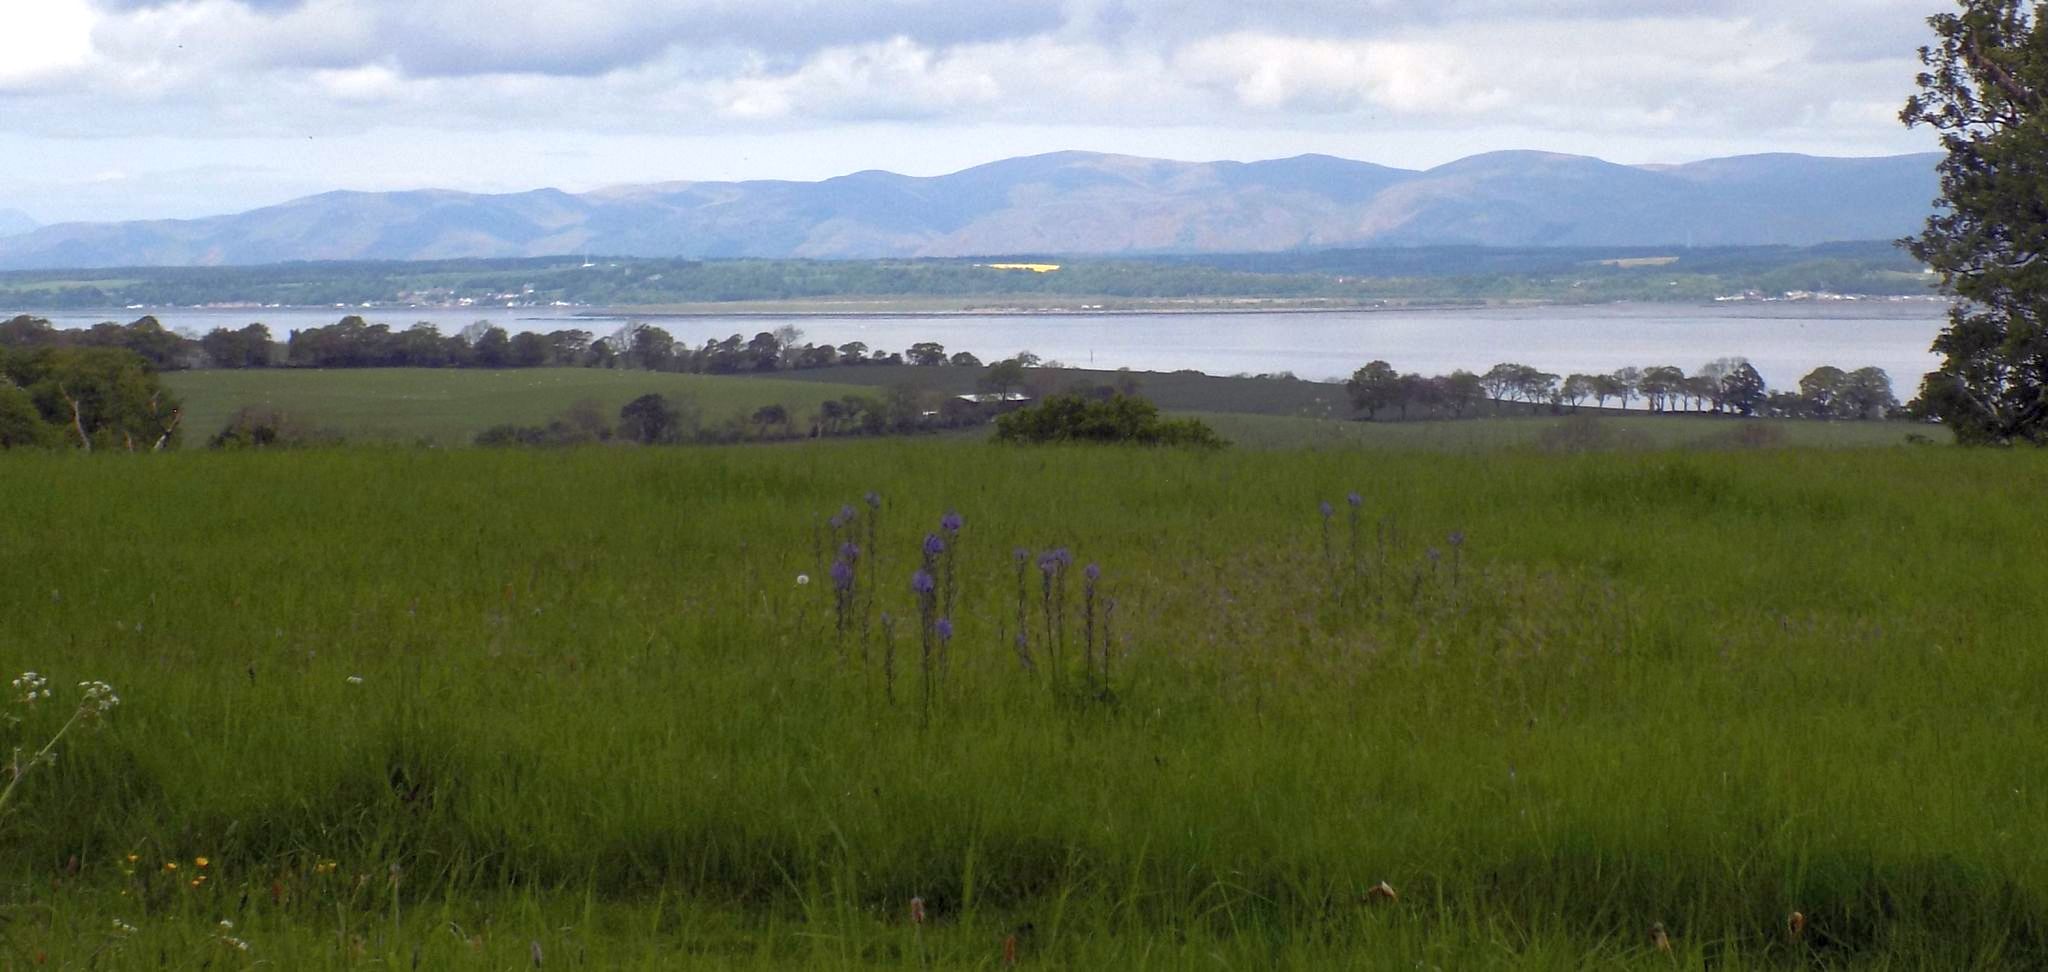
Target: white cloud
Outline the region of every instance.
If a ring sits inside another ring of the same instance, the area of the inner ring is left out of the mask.
[[[91,34],[96,15],[87,0],[18,0],[0,9],[0,93],[32,91],[58,82],[88,64],[92,53]]]

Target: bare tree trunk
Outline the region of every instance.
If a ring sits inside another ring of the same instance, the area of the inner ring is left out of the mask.
[[[153,447],[151,451],[162,451],[166,446],[169,439],[180,423],[182,416],[182,411],[174,408],[169,424],[165,425],[163,433]]]
[[[69,395],[68,390],[60,383],[58,389],[61,395],[71,407],[74,415],[74,427],[81,440],[81,445],[85,452],[91,452],[92,445],[83,425],[81,407],[78,400]]]

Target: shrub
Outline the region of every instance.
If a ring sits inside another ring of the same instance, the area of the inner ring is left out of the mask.
[[[283,448],[341,444],[343,437],[337,433],[312,428],[278,410],[245,406],[237,411],[223,428],[208,440],[208,447],[218,449],[264,448]]]
[[[1155,405],[1143,398],[1118,394],[1102,400],[1078,394],[1063,394],[1047,398],[1035,406],[1004,415],[997,420],[996,440],[1014,443],[1091,442],[1219,448],[1228,443],[1198,419],[1162,420]]]

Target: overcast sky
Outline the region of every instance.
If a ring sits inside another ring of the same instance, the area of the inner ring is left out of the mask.
[[[1419,169],[1487,150],[1530,148],[1593,155],[1624,163],[1672,162],[1766,150],[1861,156],[1932,149],[1932,136],[1896,124],[1935,0],[1066,0],[0,0],[0,205],[48,222],[233,212],[327,189],[451,188],[500,191],[687,179],[818,178],[869,168],[932,175],[1004,157],[1073,148],[1187,159],[1259,159],[1320,152]]]

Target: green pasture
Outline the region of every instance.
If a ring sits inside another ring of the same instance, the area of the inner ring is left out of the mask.
[[[2048,654],[2048,600],[2037,595],[2048,455],[1932,448],[1449,454],[1395,450],[1173,452],[1106,448],[1029,449],[928,437],[779,449],[325,450],[282,454],[8,455],[0,473],[0,668],[48,675],[55,698],[10,708],[0,743],[35,748],[64,722],[81,680],[105,679],[123,700],[100,724],[75,727],[0,812],[0,968],[984,968],[1368,968],[2038,968],[2048,963]],[[963,515],[926,606],[910,587],[923,540],[949,509]],[[838,597],[827,564],[844,541],[860,546],[851,594]],[[1048,581],[1039,558],[1061,547],[1072,559]]]
[[[811,414],[823,400],[862,392],[861,388],[823,383],[768,383],[750,378],[581,368],[508,369],[266,369],[165,372],[162,380],[184,403],[187,442],[200,445],[242,407],[274,408],[313,428],[338,432],[351,441],[431,442],[442,445],[467,445],[477,432],[501,423],[542,424],[581,399],[596,399],[614,417],[622,404],[648,392],[694,399],[707,422],[745,415],[765,405],[782,404],[798,415]]]
[[[1421,421],[1347,421],[1208,411],[1182,412],[1201,419],[1238,446],[1255,449],[1356,448],[1466,452],[1530,449],[1553,452],[1632,451],[1667,449],[1808,448],[1861,448],[1952,441],[1952,435],[1941,426],[1910,422],[1755,419],[1699,414],[1655,414],[1588,410],[1583,415],[1502,417]]]

